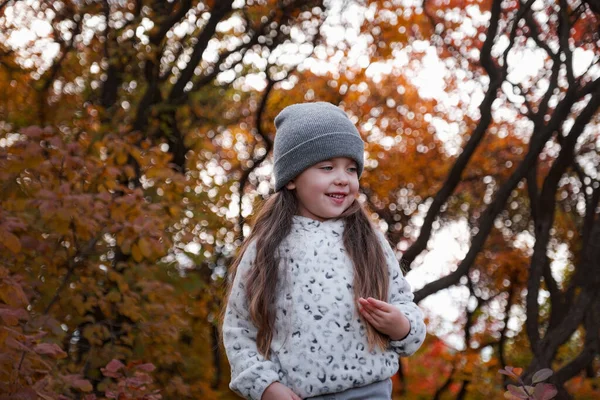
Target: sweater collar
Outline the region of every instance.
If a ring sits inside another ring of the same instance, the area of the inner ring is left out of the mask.
[[[336,230],[341,233],[344,227],[344,221],[341,219],[330,219],[323,221],[314,220],[314,219],[298,215],[294,215],[292,222],[293,227],[300,228],[303,230],[314,232],[317,231],[328,230]]]

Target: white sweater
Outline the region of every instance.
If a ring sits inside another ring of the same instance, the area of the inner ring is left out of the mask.
[[[257,330],[251,321],[248,310],[245,289],[245,277],[256,255],[255,242],[249,246],[240,263],[228,302],[223,327],[224,344],[231,367],[231,379],[230,388],[248,399],[260,399],[265,389],[273,382],[279,381],[303,398],[338,392],[384,380],[394,375],[398,371],[399,356],[411,356],[421,345],[427,333],[422,313],[414,302],[411,288],[404,278],[394,253],[382,234],[380,238],[389,270],[390,282],[388,302],[398,307],[410,321],[411,329],[407,337],[399,341],[391,341],[386,351],[376,348],[369,352],[364,320],[359,316],[353,293],[353,265],[345,250],[342,239],[344,224],[342,220],[329,220],[322,222],[295,215],[291,231],[279,248],[281,257],[275,307],[276,311],[275,331],[271,346],[271,358],[267,360],[258,353],[256,345]]]

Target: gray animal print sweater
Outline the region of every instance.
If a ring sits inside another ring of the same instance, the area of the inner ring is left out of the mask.
[[[359,316],[353,293],[353,265],[346,253],[342,239],[344,224],[342,220],[329,220],[322,222],[295,215],[291,232],[280,246],[280,266],[276,297],[276,319],[270,359],[266,359],[258,353],[256,343],[257,330],[251,321],[248,310],[244,283],[246,275],[255,257],[256,249],[254,243],[249,246],[240,263],[227,305],[223,328],[224,345],[231,367],[231,379],[230,388],[248,399],[260,399],[264,391],[271,383],[278,381],[287,386],[299,396],[304,398],[342,391],[389,378],[397,372],[400,356],[412,355],[420,346],[427,335],[422,313],[414,302],[411,288],[404,278],[394,253],[382,234],[380,236],[390,274],[390,285],[388,302],[398,307],[410,321],[411,329],[404,339],[390,342],[389,348],[383,351],[377,347],[370,352],[366,336],[365,321]]]

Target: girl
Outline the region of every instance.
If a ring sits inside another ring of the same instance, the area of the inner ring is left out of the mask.
[[[421,311],[413,301],[413,294],[402,274],[394,254],[383,235],[375,230],[357,199],[359,179],[363,169],[364,144],[356,128],[342,110],[329,103],[318,102],[292,105],[284,109],[275,119],[277,131],[274,147],[275,194],[270,197],[256,217],[254,227],[230,269],[231,282],[223,326],[223,338],[231,369],[230,388],[248,399],[391,399],[391,377],[398,369],[399,357],[413,354],[423,342],[426,331]]]

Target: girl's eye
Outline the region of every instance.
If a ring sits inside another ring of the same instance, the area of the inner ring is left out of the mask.
[[[357,171],[357,167],[349,167],[348,170],[349,172],[356,173]]]
[[[328,171],[330,171],[334,168],[331,166],[322,166],[324,167],[320,167],[320,169]]]

